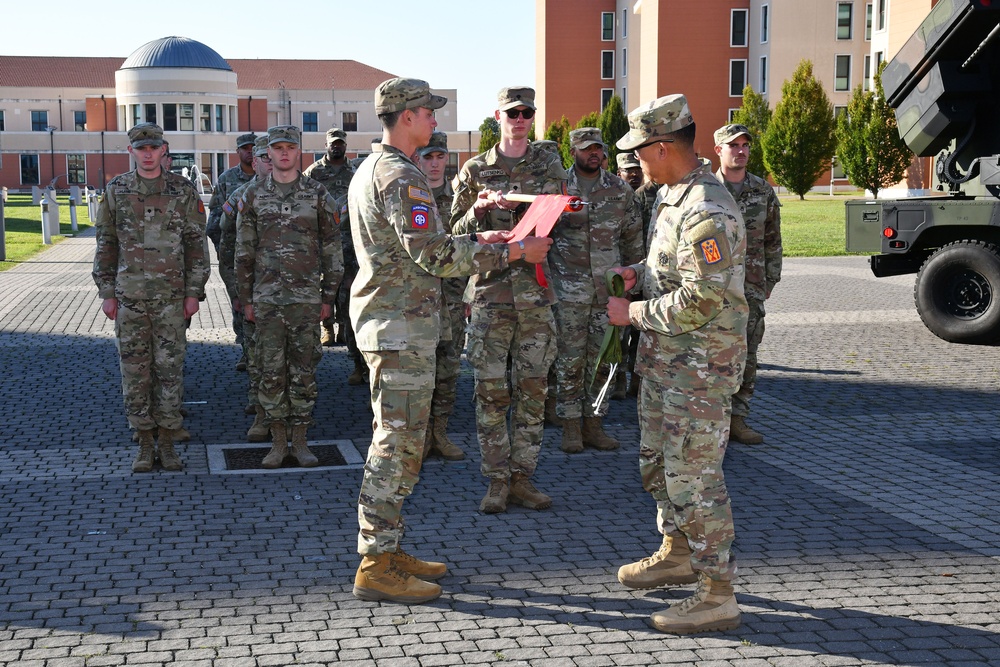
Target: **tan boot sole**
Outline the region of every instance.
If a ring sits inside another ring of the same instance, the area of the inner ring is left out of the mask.
[[[702,624],[690,623],[660,623],[656,621],[655,614],[648,619],[649,625],[655,629],[665,633],[678,634],[691,634],[707,632],[717,632],[735,629],[741,625],[741,615],[737,614],[735,618],[733,617],[718,619]]]
[[[431,601],[440,597],[442,591],[438,585],[436,592],[423,596],[415,596],[395,595],[372,588],[367,588],[356,585],[353,588],[353,594],[356,598],[367,601],[383,601],[394,602],[402,604],[419,604]]]

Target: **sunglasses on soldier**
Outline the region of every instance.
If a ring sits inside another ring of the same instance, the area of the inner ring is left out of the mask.
[[[511,119],[515,119],[522,117],[525,119],[530,119],[534,116],[535,110],[528,108],[521,109],[513,108],[505,111],[506,115]]]

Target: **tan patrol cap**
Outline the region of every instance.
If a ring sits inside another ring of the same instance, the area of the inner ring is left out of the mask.
[[[347,135],[345,131],[339,128],[334,127],[327,130],[326,133],[326,141],[328,144],[338,140],[346,142]]]
[[[417,153],[422,156],[435,152],[440,152],[446,155],[449,153],[446,133],[439,131],[434,131],[431,136],[428,145],[418,149]]]
[[[246,133],[238,136],[236,142],[236,147],[240,148],[244,146],[254,144],[257,138],[257,136],[253,133]]]
[[[536,108],[534,104],[535,92],[534,88],[523,86],[507,87],[500,90],[498,94],[498,110],[502,111],[519,106],[525,106],[534,110]]]
[[[618,169],[641,168],[641,165],[632,151],[625,151],[623,152],[619,152],[616,157]]]
[[[739,124],[728,124],[717,130],[714,134],[715,145],[719,146],[730,142],[741,135],[746,135],[748,140],[752,142],[752,136],[749,130],[745,125]]]
[[[133,148],[138,148],[146,146],[162,146],[164,142],[163,137],[163,131],[161,127],[153,123],[142,123],[136,125],[128,131],[128,135],[130,143]]]
[[[261,135],[255,138],[253,156],[258,157],[267,155],[267,151],[269,136],[267,135]]]
[[[681,94],[672,94],[657,99],[628,113],[629,132],[615,143],[620,150],[632,150],[648,143],[664,138],[692,124],[694,120],[690,112],[685,96]]]
[[[416,79],[394,78],[381,82],[376,89],[374,97],[376,115],[379,115],[422,107],[434,110],[443,107],[447,102],[447,98],[431,94],[429,84],[425,81]]]
[[[599,144],[605,146],[601,132],[599,128],[591,127],[576,128],[570,132],[570,142],[571,148],[578,149],[583,149],[595,144]]]
[[[284,142],[296,144],[300,144],[300,131],[298,127],[290,125],[274,126],[268,129],[268,146],[281,142]]]

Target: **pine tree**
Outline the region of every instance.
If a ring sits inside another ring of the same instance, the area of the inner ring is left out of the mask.
[[[569,149],[569,139],[570,125],[568,120],[564,114],[559,121],[553,121],[544,134],[544,139],[554,141],[558,144],[564,167],[571,164]]]
[[[613,95],[599,117],[598,124],[604,141],[608,148],[608,164],[611,171],[617,171],[617,165],[616,158],[618,150],[615,144],[622,136],[628,133],[629,129],[627,117],[620,97]]]
[[[902,179],[913,158],[912,153],[900,137],[894,113],[885,100],[881,77],[885,65],[883,61],[875,77],[875,92],[865,92],[860,84],[853,92],[846,111],[837,121],[836,132],[838,145],[837,154],[850,183],[869,191],[877,198],[878,192]]]
[[[585,127],[598,127],[599,120],[600,116],[598,112],[594,111],[583,116],[576,124],[574,129]]]
[[[772,113],[766,101],[762,95],[754,91],[748,84],[743,91],[742,106],[735,112],[732,123],[746,126],[751,134],[751,148],[746,171],[766,179],[769,174],[764,161],[762,146],[760,142],[770,122]]]
[[[484,153],[490,149],[500,141],[500,128],[499,123],[494,117],[490,116],[485,118],[479,128],[481,135],[479,146],[479,153]]]
[[[782,84],[782,99],[776,106],[767,129],[761,139],[765,165],[776,182],[802,198],[829,167],[836,145],[834,126],[833,108],[821,84],[813,75],[813,66],[809,60],[802,60],[791,78]]]

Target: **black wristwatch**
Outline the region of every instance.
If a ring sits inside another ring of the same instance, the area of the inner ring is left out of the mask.
[[[476,234],[477,233],[473,232],[469,234],[470,238],[474,243],[478,243],[478,239]]]

